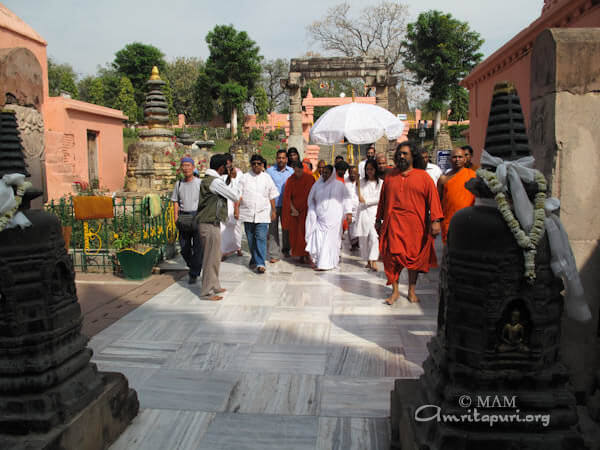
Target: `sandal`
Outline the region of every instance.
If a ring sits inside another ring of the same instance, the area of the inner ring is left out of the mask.
[[[256,271],[261,274],[265,273],[266,269],[264,267],[260,266],[258,267],[257,267]]]

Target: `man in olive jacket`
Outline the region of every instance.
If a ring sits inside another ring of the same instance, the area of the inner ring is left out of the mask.
[[[206,172],[200,186],[200,193],[198,205],[198,212],[195,218],[198,227],[198,231],[204,252],[202,270],[202,281],[201,296],[209,300],[217,301],[223,298],[220,294],[226,291],[219,283],[219,273],[221,258],[221,236],[220,223],[226,221],[228,216],[227,201],[239,202],[240,194],[234,189],[227,185],[221,177],[226,171],[227,157],[223,153],[211,156],[210,167]]]

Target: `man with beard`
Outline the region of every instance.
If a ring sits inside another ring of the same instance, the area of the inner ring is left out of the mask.
[[[416,292],[416,285],[419,272],[428,272],[430,268],[438,266],[434,246],[434,237],[440,233],[440,221],[443,216],[436,189],[429,175],[424,170],[425,166],[421,154],[412,142],[403,142],[398,145],[394,158],[397,167],[388,172],[383,185],[376,218],[376,226],[380,239],[380,253],[382,257],[388,285],[392,284],[392,295],[386,299],[386,304],[393,305],[399,296],[398,279],[403,268],[408,269],[409,279],[408,301],[415,303],[419,301]]]
[[[300,160],[300,156],[298,150],[294,147],[289,147],[287,151],[288,161],[287,165],[291,167],[292,162],[297,161],[301,162]],[[308,167],[307,165],[303,164],[303,168],[304,172],[311,174],[312,174],[312,172]]]
[[[366,152],[366,159],[360,162],[358,166],[359,179],[360,178],[361,179],[365,178],[365,165],[368,159],[375,159],[376,152],[373,144],[370,144]]]

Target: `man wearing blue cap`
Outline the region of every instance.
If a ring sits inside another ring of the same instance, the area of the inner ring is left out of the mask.
[[[181,249],[181,253],[189,269],[189,283],[194,284],[201,272],[202,267],[203,253],[200,237],[197,228],[193,225],[192,221],[197,212],[198,206],[201,180],[194,176],[194,159],[187,157],[181,158],[181,170],[185,179],[176,182],[171,199],[174,203],[174,215],[179,233],[179,241]]]

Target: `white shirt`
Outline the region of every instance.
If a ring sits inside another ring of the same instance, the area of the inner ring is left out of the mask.
[[[241,194],[241,201],[239,209],[239,220],[243,222],[260,223],[270,223],[271,219],[270,215],[271,211],[271,205],[270,200],[275,200],[280,194],[270,175],[265,172],[261,172],[256,175],[252,170],[242,175],[239,186]]]
[[[442,174],[442,171],[439,166],[436,165],[429,162],[427,164],[426,171],[428,174],[432,179],[435,185],[437,186],[438,179],[439,179]]]
[[[211,183],[209,187],[210,191],[215,194],[223,197],[234,202],[238,201],[240,197],[238,190],[232,188],[226,184],[219,173],[212,169],[207,169],[204,175],[209,176],[216,177]]]

